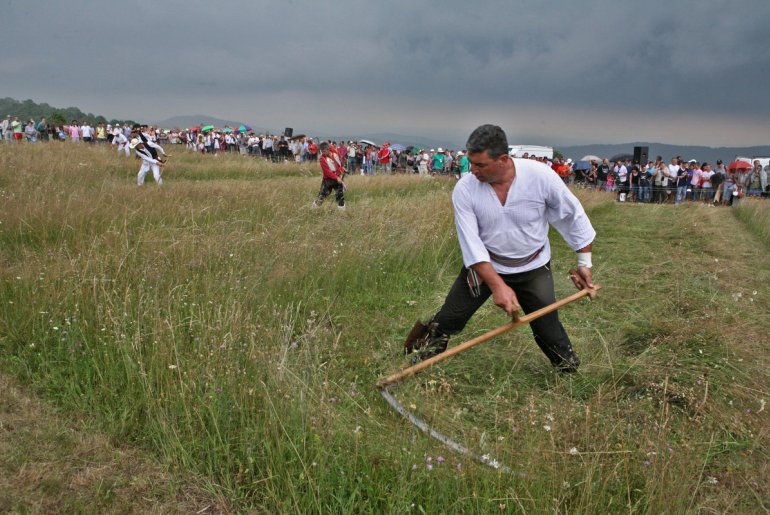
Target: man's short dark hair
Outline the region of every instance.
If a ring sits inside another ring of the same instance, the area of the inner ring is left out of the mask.
[[[322,152],[330,148],[330,144],[327,142],[321,142],[319,146],[319,150]]]
[[[477,153],[486,151],[490,158],[496,159],[502,155],[508,154],[508,146],[506,134],[501,127],[489,124],[478,126],[472,133],[467,140],[466,146],[468,153]]]

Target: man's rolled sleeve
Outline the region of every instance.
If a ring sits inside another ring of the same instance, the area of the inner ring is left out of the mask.
[[[547,201],[547,217],[549,222],[560,234],[571,249],[576,251],[592,243],[596,236],[596,232],[591,223],[582,205],[572,192],[557,178]]]

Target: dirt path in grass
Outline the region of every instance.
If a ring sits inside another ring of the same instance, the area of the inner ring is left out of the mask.
[[[103,436],[90,433],[43,402],[27,394],[10,378],[0,374],[0,513],[224,513],[229,511],[224,503],[202,489],[201,484],[173,477],[139,450],[113,447]]]

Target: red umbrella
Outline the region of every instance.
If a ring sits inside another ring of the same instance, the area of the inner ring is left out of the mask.
[[[728,168],[729,170],[746,169],[751,169],[752,165],[749,163],[745,161],[740,160],[736,160],[729,164]]]

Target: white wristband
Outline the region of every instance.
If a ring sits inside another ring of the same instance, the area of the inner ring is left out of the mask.
[[[592,268],[592,252],[577,252],[578,262],[578,267],[585,266],[583,267]]]

